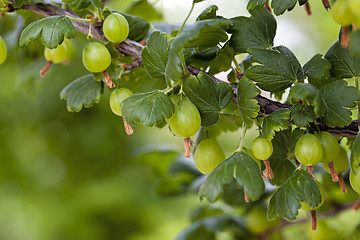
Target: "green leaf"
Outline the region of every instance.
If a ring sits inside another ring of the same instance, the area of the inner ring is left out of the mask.
[[[149,22],[139,17],[131,15],[122,12],[118,12],[120,13],[125,17],[129,25],[129,34],[128,38],[134,41],[138,41],[142,40],[146,37],[149,30],[150,26]]]
[[[192,103],[194,103],[199,110],[201,116],[202,126],[209,126],[216,123],[219,120],[220,112],[223,109],[229,104],[233,97],[233,91],[230,85],[224,83],[220,83],[216,84],[210,77],[203,72],[200,72],[197,77],[191,76],[184,80],[183,90]]]
[[[246,152],[243,151],[239,153],[234,153],[230,158],[232,157],[236,159],[235,177],[239,185],[243,186],[246,193],[249,198],[254,201],[260,198],[262,193],[264,192],[265,187],[261,172],[259,166],[253,158]]]
[[[104,8],[104,5],[102,1],[100,0],[91,0],[92,4],[97,8],[102,9]]]
[[[357,102],[355,101],[359,100],[359,90],[352,86],[347,86],[347,82],[343,80],[339,80],[326,85],[320,89],[321,92],[326,104],[326,110],[323,118],[322,119],[325,124],[331,127],[340,126],[338,127],[343,127],[351,123],[352,117],[352,112],[347,108],[352,108],[356,106]]]
[[[283,14],[286,10],[291,11],[295,6],[297,2],[297,0],[272,0],[271,3],[271,7],[273,10],[275,15],[279,15]]]
[[[14,7],[16,8],[20,8],[25,4],[36,4],[44,1],[42,0],[14,0]]]
[[[332,66],[330,61],[326,59],[322,58],[322,54],[317,54],[309,60],[303,67],[303,69],[305,74],[308,78],[309,83],[310,83],[315,86],[315,87],[320,88],[326,84],[332,82],[332,78],[330,76],[330,70]]]
[[[226,31],[232,24],[230,20],[222,19],[211,19],[207,20],[199,21],[185,27],[182,31],[172,42],[171,48],[178,53],[184,48],[211,47],[216,46],[220,42],[225,42],[228,38]]]
[[[249,0],[248,5],[247,3],[247,7],[248,11],[250,9],[254,9],[258,6],[262,6],[261,7],[265,5],[268,0]]]
[[[154,79],[149,76],[145,69],[145,68],[140,66],[130,71],[123,74],[120,81],[120,85],[121,87],[130,89],[133,93],[138,93],[149,92],[155,89],[162,89],[166,88],[166,82],[162,79]]]
[[[213,61],[212,60],[210,65],[209,74],[213,75],[217,73],[229,70],[231,67],[232,62],[235,55],[233,48],[229,46],[231,45],[229,43],[228,41],[218,52],[216,57]]]
[[[102,83],[95,80],[92,75],[86,75],[75,80],[68,85],[62,90],[60,94],[60,98],[67,101],[67,107],[68,111],[73,112],[79,112],[82,108],[84,106],[88,108],[99,102],[101,95],[101,85]]]
[[[314,107],[310,105],[308,106],[304,106],[301,104],[297,104],[296,102],[291,108],[291,114],[290,112],[291,120],[299,127],[303,127],[310,123],[315,121],[317,117],[314,111]]]
[[[269,140],[273,138],[275,134],[275,131],[281,131],[287,129],[292,125],[289,121],[290,117],[290,110],[288,109],[280,109],[266,116],[265,117],[263,121],[262,130],[262,135]]]
[[[212,5],[208,7],[197,17],[197,19],[195,20],[199,21],[209,19],[215,19],[216,17],[216,12],[218,9],[219,8],[215,5]]]
[[[260,94],[260,90],[247,78],[243,77],[239,80],[238,85],[238,93],[237,91],[238,104],[240,115],[242,120],[246,125],[249,129],[251,127],[253,122],[252,118],[254,118],[258,116],[258,112],[260,111],[260,107],[255,99],[251,99],[254,97]]]
[[[55,48],[63,42],[65,37],[69,39],[76,37],[76,30],[67,16],[53,16],[38,20],[28,25],[23,31],[20,37],[19,42],[20,46],[26,45],[35,40],[41,37],[41,41],[46,47],[51,49]]]
[[[264,8],[260,7],[254,10],[250,11],[252,15],[250,18],[246,17],[237,17],[232,19],[234,25],[227,31],[232,34],[230,41],[230,45],[233,47],[236,52],[241,53],[246,52],[250,48],[254,48],[267,49],[273,47],[273,40],[275,36],[277,26],[276,21],[272,14]]]
[[[331,70],[330,71],[332,77],[337,78],[351,78],[360,75],[360,58],[356,58],[352,56],[349,52],[347,48],[342,48],[339,42],[337,40],[328,50],[325,55],[325,58],[331,62],[332,66]]]
[[[287,48],[283,46],[273,48],[273,50],[259,49],[249,49],[248,51],[252,56],[252,60],[261,64],[262,65],[256,65],[245,71],[245,75],[252,80],[256,82],[261,89],[275,93],[276,92],[282,91],[291,86],[295,82],[299,80],[303,79],[304,75],[300,64],[292,52]]]
[[[206,0],[193,0],[193,4],[194,4],[201,2]]]
[[[274,193],[270,200],[268,210],[268,219],[273,220],[278,217],[283,218],[290,221],[294,221],[298,215],[298,211],[301,207],[301,202],[305,202],[312,208],[316,207],[321,203],[322,198],[319,187],[310,175],[309,173],[302,169],[297,169],[293,175]]]
[[[235,172],[237,183],[244,187],[246,192],[250,199],[255,200],[259,199],[264,190],[264,184],[259,167],[255,161],[251,157],[248,153],[241,151],[243,152],[236,152],[224,161],[217,166],[208,176],[200,188],[199,194],[201,201],[204,197],[210,202],[215,202],[223,193],[225,185],[229,185],[232,181],[234,177],[234,170]]]
[[[290,98],[292,102],[295,102],[302,101],[304,105],[310,105],[314,106],[314,113],[318,116],[316,117],[321,116],[325,113],[326,105],[325,101],[321,93],[317,88],[312,85],[308,83],[300,83],[291,88],[290,93]]]
[[[271,184],[279,186],[283,184],[288,178],[292,176],[296,168],[294,165],[295,161],[289,160],[288,156],[293,151],[298,138],[300,137],[299,131],[292,131],[290,129],[283,131],[275,133],[275,137],[272,140],[273,149],[273,153],[269,159],[270,165],[273,171],[274,175],[273,179],[269,180]]]
[[[165,79],[169,87],[170,86],[172,81],[176,81],[178,80],[183,76],[184,72],[183,66],[180,54],[176,52],[173,48],[170,48],[169,56],[168,59],[165,70]]]
[[[169,56],[169,44],[167,39],[167,35],[165,33],[161,33],[157,31],[152,33],[147,42],[146,47],[142,51],[141,57],[145,68],[149,75],[153,78],[160,78],[165,79],[165,72],[167,63]]]
[[[350,35],[350,39],[349,52],[350,52],[352,56],[354,56],[358,58],[360,58],[360,30],[356,30],[356,31],[351,33]]]
[[[157,11],[152,4],[149,4],[147,0],[138,0],[140,1],[135,1],[133,5],[127,10],[127,13],[131,15],[137,16],[141,18],[151,22],[156,21],[158,21],[162,19],[162,14]]]
[[[139,122],[146,126],[152,126],[161,124],[164,120],[170,118],[174,112],[175,107],[171,100],[165,94],[158,90],[154,90],[153,92],[135,94],[124,100],[122,108],[122,114],[126,119],[129,124],[134,124],[137,122]]]

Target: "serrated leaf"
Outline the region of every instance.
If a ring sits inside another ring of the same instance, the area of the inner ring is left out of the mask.
[[[291,11],[295,6],[297,2],[297,0],[272,0],[271,3],[271,7],[273,10],[275,15],[279,15],[283,14],[286,10]]]
[[[247,5],[247,9],[250,10],[248,9],[253,9],[259,6],[261,6],[261,7],[265,5],[268,0],[249,0],[248,4]]]
[[[273,50],[259,49],[249,49],[248,53],[252,55],[251,59],[256,62],[260,63],[262,65],[256,65],[246,70],[245,75],[252,80],[256,82],[259,87],[264,90],[272,92],[277,92],[282,91],[291,86],[295,82],[299,80],[303,79],[304,75],[300,64],[293,53],[287,48],[283,46],[273,48]]]
[[[338,127],[343,127],[351,123],[352,117],[351,119],[352,113],[348,108],[352,108],[356,106],[357,102],[355,101],[359,100],[359,91],[353,86],[347,86],[347,82],[343,80],[339,80],[326,85],[320,89],[321,92],[326,104],[326,110],[322,119],[325,124],[331,127],[340,126]]]
[[[149,75],[153,78],[160,78],[165,79],[165,71],[169,56],[169,46],[170,48],[168,41],[166,33],[161,33],[157,31],[152,33],[147,42],[146,47],[142,51],[141,57],[145,68]]]
[[[208,176],[202,185],[201,185],[199,193],[200,199],[206,198],[210,202],[214,202],[222,195],[224,186],[230,184],[234,177],[234,171],[235,171],[238,184],[244,187],[247,194],[252,200],[257,200],[261,195],[264,190],[264,183],[261,174],[260,169],[256,162],[252,159],[250,155],[243,151],[241,152],[236,152],[224,161],[217,166]]]
[[[14,7],[16,8],[20,8],[25,4],[36,4],[44,1],[42,0],[14,0]]]
[[[186,26],[178,36],[172,41],[171,46],[174,50],[179,53],[183,48],[211,47],[215,46],[220,42],[225,42],[228,38],[226,31],[232,24],[231,20],[221,19],[210,19],[208,20],[198,21],[190,25]]]
[[[92,4],[97,8],[102,9],[104,8],[103,2],[100,0],[91,0]]]
[[[308,106],[304,106],[301,104],[295,104],[291,107],[290,112],[291,110],[290,116],[292,121],[299,127],[303,127],[310,123],[315,121],[317,117],[314,111],[314,107],[310,105]]]
[[[60,98],[67,101],[67,107],[68,111],[73,112],[79,112],[82,108],[84,106],[88,108],[99,102],[101,95],[101,85],[102,83],[95,80],[92,75],[86,75],[75,80],[68,85],[62,90],[60,94]]]
[[[216,12],[218,9],[219,8],[215,5],[212,5],[208,7],[197,17],[197,19],[195,20],[199,21],[209,19],[215,19],[216,17]]]
[[[145,69],[145,68],[140,66],[130,71],[123,74],[120,80],[120,85],[121,87],[130,89],[133,93],[140,93],[149,92],[153,90],[154,89],[162,89],[166,88],[166,82],[162,79],[154,79],[149,76]]]
[[[325,113],[326,105],[325,101],[320,91],[310,83],[299,83],[290,89],[290,98],[292,102],[296,102],[301,101],[303,102],[303,105],[310,105],[314,106],[314,113],[318,116],[316,117],[321,116]]]
[[[274,175],[274,179],[269,180],[271,184],[279,186],[283,184],[288,178],[292,176],[295,170],[294,161],[289,160],[288,155],[293,151],[298,138],[302,133],[298,134],[298,131],[291,131],[291,129],[279,132],[276,132],[274,137],[272,140],[273,149],[273,153],[269,159],[270,165],[273,171]]]
[[[215,123],[219,120],[220,112],[223,109],[229,104],[233,97],[233,91],[230,85],[224,83],[220,83],[216,84],[210,77],[203,72],[200,72],[197,77],[191,76],[185,79],[183,86],[183,90],[191,102],[194,103],[199,110],[201,116],[202,126],[209,126]]]
[[[273,138],[275,134],[275,131],[281,131],[287,129],[292,125],[289,121],[290,117],[290,110],[288,109],[280,109],[266,116],[265,117],[263,121],[262,128],[262,135],[269,140]]]
[[[330,70],[332,66],[330,61],[326,59],[322,58],[322,54],[317,54],[309,60],[303,67],[304,73],[308,78],[309,83],[310,83],[316,87],[319,88],[328,83],[330,83],[334,80],[330,77]]]
[[[173,48],[170,48],[169,56],[168,59],[165,70],[165,79],[167,83],[168,86],[171,86],[172,81],[176,81],[182,77],[184,73],[184,71],[180,54],[176,52]]]
[[[211,74],[213,75],[220,72],[226,71],[231,68],[231,65],[233,61],[235,54],[233,49],[230,45],[228,41],[218,52],[215,59],[212,61],[211,61],[210,65],[209,74]]]
[[[254,97],[260,94],[260,90],[247,78],[243,77],[239,80],[238,85],[238,90],[237,94],[238,104],[240,115],[242,120],[246,125],[249,129],[251,127],[253,122],[252,118],[258,117],[258,113],[260,109],[260,107],[255,99],[251,99]]]
[[[150,127],[155,125],[157,126],[163,122],[166,119],[170,118],[174,112],[175,107],[172,101],[165,94],[158,90],[153,91],[148,93],[143,93],[135,94],[124,100],[122,107],[122,114],[126,119],[129,124],[134,124],[138,122]]]
[[[273,220],[278,217],[283,218],[290,221],[294,221],[298,215],[298,211],[301,207],[301,202],[305,202],[312,208],[316,207],[321,203],[322,198],[319,187],[310,175],[309,173],[302,169],[297,169],[293,175],[278,189],[274,193],[270,200],[268,210],[268,219]]]
[[[356,31],[351,33],[350,36],[349,52],[350,52],[352,56],[359,58],[360,58],[360,30],[356,30]]]
[[[332,77],[337,78],[351,78],[360,75],[360,58],[356,58],[352,56],[349,52],[348,48],[342,48],[339,42],[340,41],[336,41],[328,50],[325,55],[325,58],[331,62],[332,66],[331,70],[330,71]]]
[[[76,37],[76,30],[71,22],[68,17],[64,16],[54,16],[38,20],[28,25],[23,31],[20,37],[19,42],[20,46],[26,45],[35,40],[41,37],[41,41],[46,47],[51,49],[55,48],[63,42],[65,37],[69,39]]]
[[[236,52],[241,53],[246,52],[250,48],[254,48],[267,49],[273,47],[273,42],[276,32],[277,26],[276,21],[272,14],[264,8],[260,7],[254,10],[250,11],[252,15],[250,18],[246,17],[237,17],[232,19],[234,25],[227,31],[232,34],[230,41],[231,48],[232,46]]]
[[[243,186],[246,193],[249,198],[254,201],[260,198],[262,193],[264,192],[265,187],[261,172],[259,166],[253,158],[246,152],[242,151],[242,152],[231,155],[236,159],[235,177],[239,185]]]
[[[149,22],[139,17],[128,14],[122,12],[118,12],[120,13],[125,17],[129,25],[129,32],[128,39],[130,39],[134,41],[139,41],[145,38],[146,38],[147,34],[149,30],[150,26]]]

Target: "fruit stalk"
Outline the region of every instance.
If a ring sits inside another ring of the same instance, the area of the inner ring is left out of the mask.
[[[103,71],[102,74],[105,79],[106,83],[109,87],[110,88],[116,87],[115,86],[115,85],[112,81],[108,73],[106,72],[108,71]]]
[[[131,126],[127,123],[125,117],[123,117],[123,121],[126,134],[128,135],[132,135],[133,134],[133,130]]]
[[[312,165],[308,165],[310,166],[307,166],[307,170],[310,175],[311,175],[314,180],[315,182],[316,180],[314,174],[313,176],[313,171],[314,167]]]
[[[185,156],[186,158],[190,158],[191,156],[191,148],[194,144],[194,143],[191,139],[190,137],[186,137],[188,138],[184,138],[184,144]]]
[[[310,212],[311,220],[312,230],[316,230],[317,228],[317,221],[316,212],[317,211],[313,210],[311,211]]]
[[[328,166],[331,173],[333,183],[334,182],[338,182],[339,180],[338,174],[336,172],[334,168],[334,166],[333,162],[329,162],[331,163],[328,163]]]
[[[50,69],[53,63],[52,61],[47,61],[45,66],[44,67],[40,72],[40,76],[43,77],[45,76]]]
[[[264,176],[269,179],[273,179],[274,177],[274,175],[271,167],[270,164],[269,160],[265,160],[264,163],[266,167],[264,171],[263,172],[263,176]]]
[[[323,5],[328,12],[328,9],[332,9],[331,8],[330,4],[328,0],[322,0]]]
[[[338,177],[340,188],[342,192],[342,193],[346,193],[347,191],[346,185],[343,178],[342,174],[338,174]]]
[[[250,202],[250,199],[247,195],[245,189],[244,190],[244,198],[245,202],[248,202],[246,203]]]
[[[341,40],[341,47],[346,48],[349,46],[349,27],[347,26],[342,26],[341,29],[342,29]]]
[[[308,16],[310,16],[312,14],[309,2],[306,2],[305,4],[305,8]]]
[[[360,205],[360,199],[358,199],[354,204],[352,207],[353,210],[357,211],[359,209]]]

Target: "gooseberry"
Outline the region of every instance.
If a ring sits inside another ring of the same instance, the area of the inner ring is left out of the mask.
[[[119,116],[122,116],[121,110],[122,108],[122,102],[127,98],[134,94],[133,93],[132,91],[126,88],[119,88],[121,89],[116,89],[111,93],[110,98],[110,106],[113,113]]]
[[[194,158],[195,164],[198,170],[202,173],[206,175],[210,173],[216,166],[224,160],[225,160],[225,155],[221,147],[218,143],[218,142],[210,138],[209,138],[200,142],[200,143],[196,148],[196,150],[194,154]]]
[[[109,40],[114,43],[120,43],[125,40],[128,36],[129,32],[129,26],[127,21],[125,17],[122,15],[118,13],[111,13],[105,20],[103,24],[103,30],[105,37]]]

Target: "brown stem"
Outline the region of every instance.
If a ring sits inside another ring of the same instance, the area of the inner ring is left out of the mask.
[[[245,202],[248,202],[246,203],[250,202],[250,199],[247,195],[245,189],[244,190],[244,198]]]
[[[313,171],[314,167],[312,165],[308,165],[307,168],[308,173],[311,175],[315,182],[316,182],[315,176],[313,175]]]
[[[184,138],[184,144],[185,156],[186,158],[190,158],[191,156],[191,148],[194,144],[194,143],[191,139],[190,137],[186,137],[188,138]]]
[[[360,199],[359,199],[353,204],[352,209],[354,209],[356,211],[359,209],[360,205]]]
[[[309,2],[308,1],[305,3],[305,8],[308,16],[309,15],[310,16],[312,14]]]
[[[274,177],[274,175],[271,167],[270,164],[269,160],[265,160],[264,163],[266,167],[264,171],[263,172],[263,176],[264,176],[269,179],[273,179]]]
[[[342,26],[341,29],[342,27],[341,42],[341,47],[346,48],[349,46],[349,27],[347,26]]]
[[[123,117],[123,121],[126,134],[128,135],[132,135],[133,134],[133,130],[131,126],[127,123],[125,117]]]
[[[28,10],[46,17],[59,15],[64,16],[68,16],[74,18],[80,18],[79,16],[70,10],[63,9],[53,4],[41,3],[37,4],[25,4],[20,8]],[[358,132],[359,121],[355,120],[349,125],[342,128],[339,127],[331,128],[327,126],[319,119],[317,126],[322,131],[327,131],[336,136],[339,136],[355,138]],[[114,47],[121,52],[134,57],[139,65],[140,66],[142,62],[141,59],[141,53],[144,46],[132,40],[127,39]],[[286,108],[289,109],[291,106],[270,100],[259,95],[253,98],[257,100],[262,112],[268,114],[278,110]],[[101,23],[93,23],[92,25],[91,32],[92,36],[96,39],[103,42],[107,42],[107,40],[103,34]],[[72,23],[78,32],[81,32],[87,35],[89,31],[89,23],[85,22],[72,20]],[[187,64],[187,69],[191,74],[196,75],[201,71]],[[326,9],[330,9],[330,5],[328,0],[322,0],[323,3]],[[233,100],[236,102],[237,88],[233,85],[234,92],[234,96]],[[211,75],[209,75],[216,83],[221,82],[221,80]],[[15,10],[13,4],[9,4],[9,10],[10,12]],[[9,0],[13,3],[14,0]]]
[[[40,76],[43,77],[45,76],[50,69],[53,63],[52,61],[47,61],[45,66],[44,67],[40,72]]]
[[[328,9],[332,9],[331,8],[330,4],[328,0],[322,0],[322,2],[326,10],[328,11]]]
[[[333,162],[329,162],[331,163],[328,163],[328,166],[331,173],[333,183],[334,182],[338,182],[339,180],[338,175],[335,170],[334,167]]]
[[[346,193],[347,191],[346,185],[343,178],[342,174],[338,174],[338,176],[340,188],[342,192],[342,193]]]
[[[108,88],[112,88],[116,86],[115,85],[112,81],[108,73],[106,72],[108,71],[103,71],[102,74],[105,79],[106,84],[110,87]]]
[[[311,220],[312,230],[316,230],[317,228],[317,221],[316,212],[317,211],[313,210],[311,212],[310,210]]]

